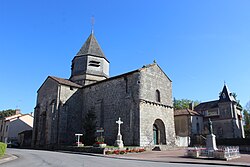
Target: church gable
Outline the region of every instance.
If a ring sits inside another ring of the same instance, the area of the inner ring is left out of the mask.
[[[142,68],[140,70],[141,77],[140,82],[141,89],[140,92],[140,98],[146,100],[169,106],[172,106],[172,82],[169,78],[156,63],[149,65]]]
[[[56,99],[57,97],[58,87],[59,83],[55,81],[55,80],[50,77],[47,77],[47,78],[38,90],[37,93],[38,93],[38,97],[37,102],[40,104],[45,102],[43,101],[51,101]]]

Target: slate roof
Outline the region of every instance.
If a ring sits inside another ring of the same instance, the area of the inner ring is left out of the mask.
[[[220,96],[220,101],[223,102],[227,101],[231,101],[234,102],[232,101],[236,102],[235,98],[234,97],[230,91],[229,90],[227,86],[225,84],[224,86]],[[223,93],[225,97],[223,99]]]
[[[49,78],[51,78],[56,81],[60,84],[64,85],[71,86],[79,88],[83,87],[82,86],[75,83],[67,79],[60,78],[53,76],[49,76]]]
[[[178,110],[175,110],[174,112],[174,116],[186,115],[197,116],[203,116],[201,114],[195,111],[188,109],[182,109]]]
[[[195,111],[204,111],[214,108],[218,108],[218,103],[223,102],[234,102],[236,101],[232,94],[229,90],[225,84],[223,88],[223,89],[219,98],[219,100],[210,101],[201,103],[194,108]],[[224,98],[223,96],[224,93]]]
[[[204,111],[210,109],[219,107],[218,106],[218,104],[219,100],[214,100],[216,101],[211,101],[200,103],[199,105],[195,106],[194,110],[197,111]]]
[[[90,55],[99,57],[104,58],[107,60],[102,50],[95,37],[93,33],[91,33],[87,40],[86,40],[84,44],[79,51],[76,56]]]

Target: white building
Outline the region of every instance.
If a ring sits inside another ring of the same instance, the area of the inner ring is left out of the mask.
[[[10,141],[18,141],[18,133],[22,132],[26,130],[32,130],[33,128],[33,116],[29,114],[24,114],[18,113],[14,115],[0,119],[0,139],[1,141],[6,143]]]

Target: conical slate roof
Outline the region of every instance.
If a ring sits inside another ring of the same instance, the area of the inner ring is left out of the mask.
[[[77,54],[77,56],[88,55],[89,55],[105,58],[106,60],[106,58],[94,35],[92,32],[86,41]]]

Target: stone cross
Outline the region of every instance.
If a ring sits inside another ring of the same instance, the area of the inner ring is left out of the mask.
[[[120,116],[117,122],[116,120],[116,122],[118,125],[118,135],[121,135],[120,130],[120,125],[123,124],[123,123],[120,118]]]

